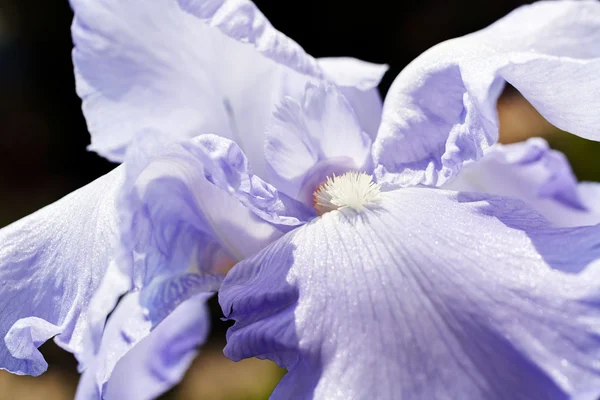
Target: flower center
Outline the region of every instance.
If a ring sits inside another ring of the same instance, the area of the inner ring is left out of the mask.
[[[372,176],[363,172],[350,171],[339,176],[328,177],[326,182],[320,185],[313,194],[314,200],[314,207],[321,215],[327,212],[338,209],[348,207],[358,210],[362,209],[366,204],[380,200],[381,189],[380,185],[373,182]]]

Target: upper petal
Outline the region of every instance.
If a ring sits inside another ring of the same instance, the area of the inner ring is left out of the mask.
[[[349,57],[325,57],[317,60],[319,66],[322,70],[326,78],[340,87],[351,87],[363,91],[367,91],[377,87],[390,66],[383,64],[376,64]]]
[[[385,101],[382,122],[374,148],[374,158],[380,165],[376,172],[382,181],[403,186],[420,184],[440,185],[459,172],[463,162],[478,159],[483,156],[483,150],[496,142],[498,135],[498,123],[496,101],[506,80],[518,89],[538,110],[550,122],[562,129],[587,138],[600,139],[597,128],[600,124],[600,115],[596,112],[600,87],[600,4],[596,1],[542,1],[519,9],[482,31],[443,43],[425,52],[402,71],[393,84]]]
[[[593,184],[589,183],[580,187],[565,156],[556,150],[551,150],[547,142],[541,138],[532,138],[525,142],[506,145],[497,144],[491,147],[482,159],[466,165],[458,176],[443,187],[461,191],[473,191],[515,197],[523,200],[553,223],[560,226],[571,226],[592,225],[600,223],[600,211],[595,204],[600,202],[600,192],[585,188],[593,188]]]
[[[346,57],[330,57],[326,58],[318,58],[318,63],[324,72],[326,78],[337,85],[339,89],[349,102],[357,117],[363,130],[373,139],[374,139],[381,123],[382,105],[381,97],[377,88],[381,80],[388,69],[387,65],[375,64],[352,58]]]
[[[317,77],[324,75],[314,59],[305,53],[303,49],[291,39],[275,29],[251,0],[177,0],[182,9],[194,15],[202,20],[208,25],[218,28],[225,35],[242,43],[249,43],[259,52],[306,75]]]
[[[74,43],[73,59],[78,93],[83,101],[83,109],[92,137],[91,149],[114,161],[122,161],[127,147],[136,133],[146,128],[161,130],[175,138],[191,137],[201,133],[216,133],[236,140],[252,160],[258,171],[262,166],[262,131],[276,104],[283,95],[303,86],[310,79],[324,79],[324,74],[315,59],[305,53],[299,45],[275,29],[250,0],[158,0],[151,3],[140,0],[70,0],[75,13],[72,30]],[[353,68],[356,73],[342,83],[368,88],[377,78],[374,68]]]
[[[233,138],[238,128],[267,117],[280,94],[284,73],[278,62],[304,72],[320,75],[316,61],[305,54],[298,45],[273,28],[250,1],[193,1],[161,0],[150,3],[139,0],[118,1],[114,0],[71,0],[75,15],[72,29],[75,46],[73,58],[78,93],[83,101],[83,109],[92,137],[91,149],[115,161],[122,161],[128,144],[137,132],[149,127],[162,130],[176,137],[187,137],[203,132],[217,132]],[[261,98],[261,102],[247,101],[248,96]],[[272,60],[260,54],[271,55]]]
[[[363,130],[350,104],[343,94],[334,85],[324,84],[319,85],[307,84],[303,98],[299,101],[290,97],[285,98],[275,112],[266,134],[265,155],[267,163],[268,178],[271,183],[288,195],[312,207],[312,195],[316,187],[333,173],[340,174],[349,170],[371,170],[371,140]]]
[[[235,266],[224,281],[219,297],[224,313],[237,322],[229,331],[226,354],[235,360],[255,356],[273,359],[288,371],[271,398],[326,399],[566,399],[585,394],[595,399],[600,391],[600,316],[598,290],[600,263],[590,264],[600,256],[599,227],[553,228],[519,201],[415,187],[383,193],[381,201],[358,212],[348,208],[326,214],[287,235],[253,257]]]
[[[56,343],[80,357],[84,349],[84,339],[89,329],[87,317],[89,302],[114,256],[118,240],[118,227],[116,206],[117,194],[123,180],[123,172],[121,167],[31,215],[0,230],[0,279],[2,283],[0,301],[0,368],[14,373],[38,375],[46,370],[47,365],[37,348],[47,340],[56,335]]]

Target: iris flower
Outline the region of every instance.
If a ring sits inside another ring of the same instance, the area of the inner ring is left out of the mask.
[[[313,59],[291,40],[275,30],[249,1],[160,0],[156,1],[72,0],[75,73],[92,141],[91,149],[124,165],[56,203],[0,231],[0,276],[3,281],[0,366],[14,373],[39,375],[47,367],[37,347],[49,338],[76,355],[83,373],[78,398],[152,398],[179,380],[208,332],[204,301],[217,289],[224,316],[236,322],[227,334],[226,355],[235,360],[254,356],[273,360],[289,371],[271,396],[278,399],[515,398],[596,398],[600,393],[600,350],[598,186],[577,183],[563,156],[540,139],[500,147],[496,103],[506,81],[516,88],[554,125],[584,137],[599,140],[600,57],[600,4],[594,1],[541,2],[517,10],[482,31],[437,45],[400,72],[382,104],[374,89],[386,68],[351,59]]]

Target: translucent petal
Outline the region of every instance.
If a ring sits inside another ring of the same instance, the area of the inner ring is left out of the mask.
[[[382,100],[377,88],[381,80],[388,69],[387,65],[374,64],[347,57],[333,57],[329,58],[320,58],[317,60],[319,65],[323,70],[327,79],[336,84],[341,92],[349,102],[357,117],[363,130],[373,139],[374,139],[381,123],[382,105]]]
[[[275,29],[250,0],[156,0],[151,3],[141,0],[70,0],[75,13],[72,30],[75,46],[73,57],[78,94],[83,99],[83,110],[92,139],[91,149],[114,161],[123,161],[126,149],[137,133],[149,128],[161,131],[175,139],[183,139],[203,133],[214,133],[235,140],[244,150],[259,172],[263,166],[261,139],[266,123],[283,94],[295,94],[294,90],[303,88],[307,81],[324,79],[324,74],[316,60],[305,53],[299,45]],[[367,90],[377,85],[379,68],[358,62],[346,60],[337,64],[336,69],[347,71],[342,83]]]

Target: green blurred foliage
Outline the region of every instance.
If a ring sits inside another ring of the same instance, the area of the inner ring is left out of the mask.
[[[556,149],[563,151],[568,158],[575,174],[580,181],[600,181],[600,142],[593,142],[565,132],[560,131],[551,135],[547,138],[551,146]]]

